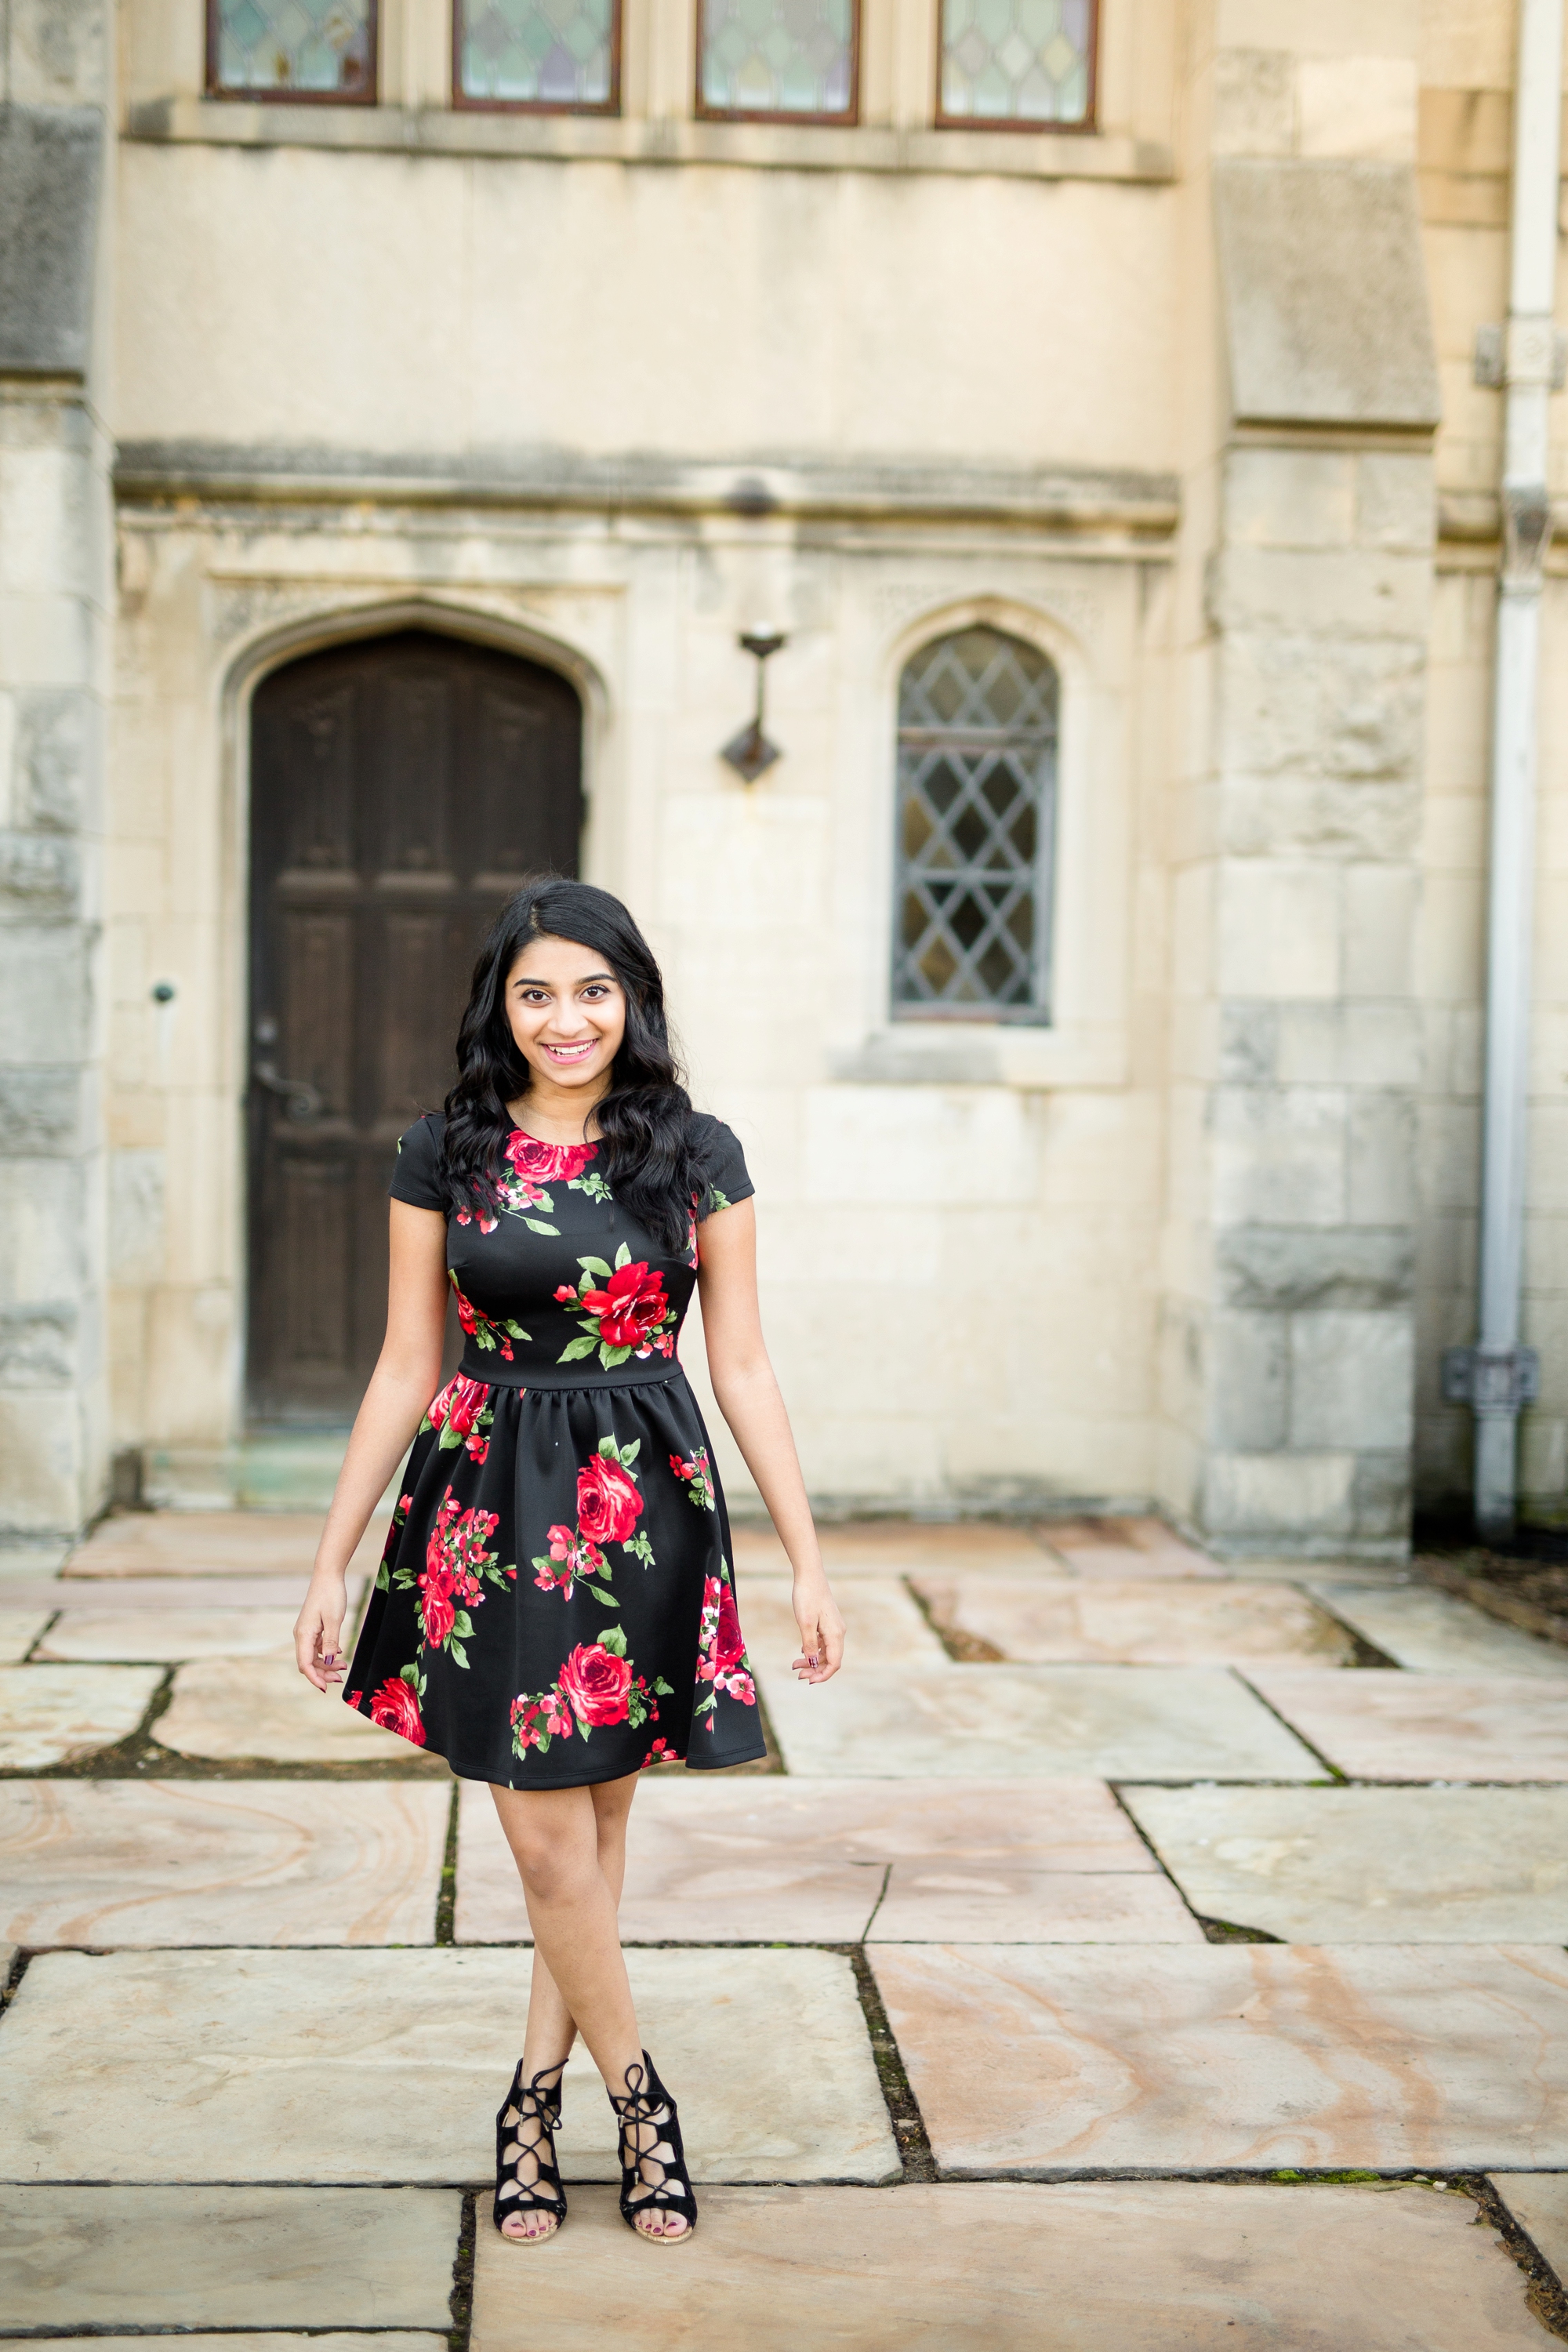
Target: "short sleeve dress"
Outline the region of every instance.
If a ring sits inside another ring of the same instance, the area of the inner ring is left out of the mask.
[[[447,1215],[447,1263],[466,1342],[458,1371],[433,1400],[414,1446],[345,1688],[349,1705],[447,1760],[458,1776],[518,1788],[553,1788],[612,1780],[664,1759],[708,1769],[761,1759],[766,1752],[739,1616],[727,1515],[700,1412],[678,1360],[678,1338],[696,1283],[698,1222],[753,1192],[739,1142],[718,1120],[700,1118],[695,1138],[706,1185],[693,1207],[686,1250],[673,1255],[627,1215],[600,1172],[598,1146],[556,1147],[513,1129],[495,1211]],[[427,1115],[402,1138],[392,1197],[447,1213],[439,1173],[443,1119]]]

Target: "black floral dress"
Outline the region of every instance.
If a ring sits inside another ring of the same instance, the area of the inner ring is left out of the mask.
[[[738,1139],[716,1120],[700,1119],[698,1139],[709,1188],[695,1207],[686,1252],[672,1255],[629,1219],[597,1171],[597,1146],[554,1147],[514,1129],[497,1210],[447,1217],[447,1261],[466,1342],[458,1372],[433,1401],[414,1446],[347,1684],[347,1702],[376,1722],[447,1758],[458,1776],[525,1789],[608,1781],[667,1759],[710,1769],[761,1759],[766,1752],[737,1611],[727,1516],[701,1416],[675,1351],[697,1276],[697,1220],[753,1192]],[[429,1115],[402,1137],[392,1197],[445,1213],[438,1168],[443,1120]]]

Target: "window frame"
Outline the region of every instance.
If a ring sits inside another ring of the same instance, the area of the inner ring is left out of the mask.
[[[1084,116],[1079,121],[947,114],[942,106],[942,90],[945,47],[943,20],[946,0],[932,0],[935,16],[934,73],[932,128],[939,131],[981,131],[1008,135],[1095,135],[1099,131],[1100,55],[1102,17],[1101,0],[1089,0],[1089,34],[1087,50],[1088,86]]]
[[[693,119],[712,123],[747,123],[801,127],[858,128],[860,118],[860,84],[863,41],[862,19],[864,0],[849,0],[851,17],[848,104],[844,111],[829,113],[784,110],[753,110],[710,107],[705,100],[702,88],[707,0],[694,0]]]
[[[959,621],[950,619],[910,646],[899,663],[894,680],[893,846],[889,898],[890,924],[887,1003],[889,1022],[980,1024],[1052,1031],[1058,1026],[1055,978],[1056,907],[1059,877],[1066,678],[1061,662],[1053,650],[998,618],[976,616]],[[903,848],[904,729],[899,716],[906,670],[936,646],[974,628],[984,628],[1039,656],[1049,667],[1055,680],[1056,719],[1048,785],[1037,803],[1037,840],[1031,882],[1034,901],[1035,943],[1031,956],[1032,994],[1027,1003],[962,1003],[900,996],[898,992],[906,954],[900,933],[909,863]]]
[[[365,89],[359,93],[302,89],[297,87],[273,88],[238,88],[223,84],[219,78],[220,0],[206,0],[205,23],[205,96],[217,102],[286,105],[375,107],[380,103],[381,59],[381,0],[366,0],[368,14],[368,68]]]
[[[462,89],[462,23],[465,0],[450,0],[450,104],[453,111],[510,115],[572,117],[594,119],[621,118],[622,108],[625,0],[611,0],[610,89],[604,102],[568,102],[469,97]]]

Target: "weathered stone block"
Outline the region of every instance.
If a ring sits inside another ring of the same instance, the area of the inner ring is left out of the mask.
[[[1353,1492],[1355,1456],[1349,1453],[1294,1454],[1214,1454],[1203,1466],[1202,1524],[1209,1535],[1237,1542],[1266,1543],[1275,1549],[1329,1550],[1336,1540],[1349,1539],[1354,1529]]]
[[[85,1517],[83,1429],[79,1412],[70,1397],[30,1386],[21,1391],[0,1391],[0,1460],[5,1464],[4,1525],[15,1535],[75,1534]]]
[[[1416,875],[1406,864],[1353,864],[1345,873],[1344,990],[1347,996],[1405,998],[1413,988],[1413,940],[1417,898]]]
[[[1339,640],[1331,649],[1296,630],[1264,632],[1239,620],[1226,637],[1222,655],[1217,755],[1232,773],[1297,773],[1304,782],[1409,782],[1419,770],[1423,713],[1424,647],[1397,640]]]
[[[1321,863],[1289,863],[1260,858],[1226,861],[1218,878],[1216,963],[1219,993],[1234,997],[1333,998],[1339,991],[1342,898],[1339,876],[1332,866]]]
[[[1347,1129],[1347,1214],[1353,1224],[1398,1225],[1414,1218],[1416,1204],[1415,1156],[1415,1108],[1409,1096],[1382,1091],[1352,1098]]]
[[[0,1307],[44,1307],[80,1294],[90,1257],[86,1244],[86,1199],[80,1167],[13,1160],[0,1161],[0,1233],[7,1244],[0,1255]]]
[[[1226,1003],[1219,1007],[1218,1076],[1226,1083],[1249,1087],[1266,1085],[1277,1076],[1281,1006],[1265,1002]]]
[[[1412,854],[1419,831],[1420,803],[1411,782],[1331,782],[1294,777],[1231,776],[1218,795],[1217,847],[1227,856],[1247,857],[1302,854],[1318,858],[1398,859]]]
[[[164,1238],[164,1197],[165,1155],[162,1150],[138,1150],[113,1151],[109,1160],[109,1265],[111,1276],[126,1282],[154,1280],[163,1270]]]
[[[1422,553],[1429,552],[1435,542],[1437,519],[1433,461],[1425,454],[1363,451],[1356,459],[1355,535],[1363,545]]]
[[[1416,158],[1417,72],[1414,58],[1361,56],[1302,58],[1298,65],[1298,140],[1300,154],[1307,159],[1352,158],[1409,164]]]
[[[1210,1321],[1205,1348],[1209,1443],[1230,1453],[1263,1453],[1286,1443],[1289,1424],[1289,1349],[1285,1318],[1272,1314],[1219,1312]]]
[[[1215,167],[1215,198],[1232,402],[1237,418],[1255,422],[1435,426],[1441,412],[1413,170],[1400,163],[1225,159]]]
[[[28,373],[84,375],[88,365],[103,119],[97,108],[11,104],[0,107],[0,369]]]
[[[1295,138],[1296,61],[1286,50],[1266,48],[1220,49],[1214,63],[1214,153],[1226,156],[1287,156],[1292,152]]]
[[[0,1158],[68,1154],[83,1146],[82,1079],[79,1070],[69,1066],[58,1068],[0,1069]]]
[[[1298,1312],[1313,1309],[1377,1310],[1404,1304],[1413,1297],[1415,1280],[1415,1241],[1409,1229],[1364,1230],[1342,1225],[1328,1231],[1258,1225],[1224,1230],[1215,1236],[1215,1258],[1219,1298],[1225,1304],[1237,1308]]]
[[[1290,1444],[1302,1450],[1389,1449],[1408,1446],[1412,1432],[1414,1389],[1414,1331],[1409,1313],[1397,1310],[1368,1313],[1332,1310],[1293,1317],[1290,1327]]]
[[[0,925],[0,1061],[33,1066],[87,1057],[91,1043],[92,995],[90,970],[90,940],[81,925]]]
[[[0,921],[18,919],[27,921],[43,917],[68,918],[81,911],[82,891],[81,859],[75,844],[54,835],[8,831],[0,833]]]
[[[69,1383],[77,1370],[78,1313],[70,1301],[57,1301],[18,1308],[0,1308],[0,1387],[19,1388],[34,1384],[46,1388],[62,1388]]]
[[[1224,629],[1279,630],[1334,640],[1391,639],[1410,644],[1424,635],[1429,610],[1431,574],[1429,559],[1377,549],[1348,552],[1233,545],[1215,556],[1209,573],[1208,607],[1214,624]]]
[[[1212,1106],[1213,1217],[1220,1226],[1273,1223],[1332,1227],[1342,1223],[1345,1213],[1344,1097],[1334,1088],[1226,1088],[1217,1091]]]
[[[102,716],[97,698],[80,688],[35,688],[17,692],[16,752],[18,783],[18,817],[39,830],[69,831],[93,827],[98,822],[101,794]]]
[[[1356,457],[1350,452],[1247,447],[1227,450],[1224,462],[1224,533],[1231,545],[1275,548],[1348,548],[1354,539],[1356,514]]]

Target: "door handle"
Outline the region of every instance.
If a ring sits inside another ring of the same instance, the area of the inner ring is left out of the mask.
[[[320,1118],[324,1108],[323,1099],[318,1089],[310,1082],[281,1076],[270,1061],[255,1063],[252,1074],[254,1083],[283,1099],[287,1117],[298,1123]]]

